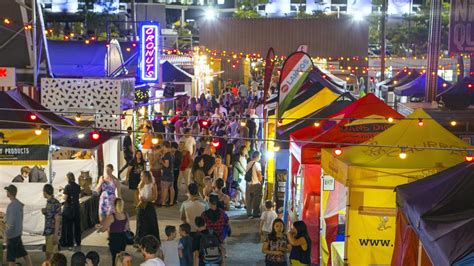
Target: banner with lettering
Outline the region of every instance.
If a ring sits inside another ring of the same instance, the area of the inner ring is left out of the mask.
[[[452,0],[451,3],[450,19],[449,40],[448,47],[449,45],[449,52],[454,53],[470,53],[474,52],[474,9],[470,6],[472,6],[471,1],[467,0]]]
[[[303,52],[299,51],[293,53],[288,57],[284,63],[281,71],[280,80],[278,117],[282,116],[289,106],[292,100],[299,90],[304,81],[308,75],[310,71],[314,66],[312,61],[309,55]]]
[[[0,165],[48,165],[49,139],[49,130],[42,130],[40,135],[35,135],[35,129],[24,129],[20,130],[14,129],[0,129]]]

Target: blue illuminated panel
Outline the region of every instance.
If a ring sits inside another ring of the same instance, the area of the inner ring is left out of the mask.
[[[157,82],[159,77],[159,69],[160,65],[159,58],[160,51],[159,46],[160,31],[158,23],[152,23],[148,24],[142,24],[140,32],[140,46],[141,52],[139,68],[140,76],[140,80],[146,82]]]

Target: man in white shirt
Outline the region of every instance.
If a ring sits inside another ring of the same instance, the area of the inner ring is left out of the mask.
[[[156,237],[151,235],[148,235],[143,237],[140,241],[140,248],[142,253],[145,260],[144,262],[139,265],[142,266],[165,266],[164,262],[159,258],[155,256],[160,247],[159,241],[158,241]]]
[[[189,223],[191,227],[191,235],[197,231],[197,227],[195,223],[195,218],[199,216],[208,209],[208,205],[206,201],[202,200],[199,195],[199,191],[198,187],[196,183],[192,183],[188,185],[189,199],[183,202],[180,209],[181,216],[181,220],[185,223]]]
[[[249,218],[260,218],[260,204],[262,197],[262,181],[263,179],[261,166],[260,162],[261,156],[260,152],[256,151],[252,155],[252,159],[247,165],[246,171],[252,171],[252,180],[249,182],[247,182],[246,195],[247,214]]]
[[[196,143],[195,139],[192,135],[192,131],[191,128],[185,128],[183,134],[184,132],[184,136],[180,139],[180,142],[184,142],[185,148],[189,151],[191,158],[194,158],[195,153],[196,149]]]

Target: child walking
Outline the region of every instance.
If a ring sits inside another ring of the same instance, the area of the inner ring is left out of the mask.
[[[181,237],[179,241],[178,248],[178,252],[179,256],[180,266],[183,266],[194,265],[193,260],[193,240],[190,235],[191,229],[191,228],[190,224],[186,223],[179,225],[179,233]]]
[[[175,238],[177,235],[176,228],[177,227],[169,225],[165,227],[165,233],[167,237],[167,240],[163,241],[162,245],[162,249],[164,258],[165,265],[178,265],[180,264],[179,260],[178,251],[179,240]]]
[[[275,212],[273,208],[274,206],[272,201],[268,199],[265,203],[265,207],[266,209],[261,215],[260,220],[260,230],[259,230],[262,243],[265,240],[272,231],[272,226],[273,222],[278,216],[276,212]]]

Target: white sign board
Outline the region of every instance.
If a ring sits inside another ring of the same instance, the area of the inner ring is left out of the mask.
[[[9,67],[0,67],[0,87],[15,87],[16,85],[16,79],[15,68]]]
[[[324,176],[322,180],[323,182],[323,191],[333,191],[335,188],[335,182],[333,177],[328,176]]]

